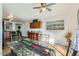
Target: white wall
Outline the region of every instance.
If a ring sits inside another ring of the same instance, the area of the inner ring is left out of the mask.
[[[41,19],[43,23],[41,30],[43,33],[48,34],[49,34],[51,38],[50,37],[50,42],[51,40],[53,44],[53,42],[56,43],[63,45],[67,45],[68,44],[65,38],[66,37],[64,37],[67,32],[72,32],[73,36],[72,37],[72,41],[75,37],[75,32],[77,25],[77,11],[79,8],[79,4],[64,4],[63,6],[61,5],[56,6],[59,7],[55,9],[55,12],[53,12],[53,17],[51,13],[51,16],[46,17],[48,18],[42,19]],[[51,31],[46,30],[46,22],[50,21],[61,20],[63,19],[65,22],[65,29],[61,31],[62,30],[57,31],[53,31],[52,29],[52,31],[50,30]],[[26,30],[29,30],[29,26],[28,28],[29,24],[27,27],[28,29]],[[27,23],[28,25],[30,21],[28,21]],[[31,29],[30,28],[30,30],[31,30]],[[54,39],[54,40],[53,41],[53,39]]]
[[[25,36],[26,36],[26,29],[27,31],[26,23],[24,22],[17,22],[13,21],[12,24],[12,30],[16,31],[16,24],[21,24],[22,25],[21,32],[22,30],[22,35]]]
[[[75,35],[75,33],[74,35],[77,24],[77,11],[79,8],[79,4],[74,3],[76,4],[71,3],[67,4],[69,3],[64,3],[62,4],[58,4],[48,7],[52,9],[52,11],[51,12],[47,11],[40,13],[30,7],[32,7],[32,4],[4,4],[4,11],[6,10],[7,11],[10,13],[12,13],[15,17],[15,15],[24,19],[26,19],[23,21],[26,21],[26,24],[23,25],[23,30],[22,28],[23,32],[24,30],[23,35],[26,35],[26,33],[28,30],[32,30],[37,31],[36,29],[30,29],[29,26],[29,22],[31,21],[27,21],[25,20],[36,18],[41,19],[43,21],[43,25],[41,29],[40,29],[43,33],[50,34],[51,38],[55,38],[54,39],[54,42],[60,44],[67,45],[67,42],[64,37],[65,34],[70,31],[71,33],[72,31],[73,35],[72,39],[74,39]],[[45,26],[47,21],[62,20],[60,19],[64,19],[65,23],[65,30],[61,31],[47,31]],[[4,13],[4,15],[6,15],[5,12]],[[52,40],[53,40],[53,39],[49,39]],[[25,7],[26,5],[26,9]],[[28,7],[28,11],[27,9]],[[19,6],[21,7],[18,7]],[[21,12],[22,11],[24,12]]]
[[[0,55],[2,55],[2,4],[0,2]]]
[[[9,21],[5,21],[5,23],[11,23],[12,25],[11,24],[11,29],[7,30],[10,31],[16,31],[17,29],[16,28],[16,24],[21,24],[21,31],[23,36],[26,36],[26,32],[27,28],[26,26],[26,22],[16,21],[18,22],[14,21],[9,22],[11,21],[7,22]]]
[[[51,34],[49,34],[53,36],[54,35],[54,42],[62,45],[67,45],[68,43],[67,43],[66,39],[64,38],[64,36],[67,32],[72,32],[73,36],[72,36],[72,41],[75,38],[75,31],[77,26],[77,12],[79,8],[79,4],[67,4],[64,6],[64,13],[63,14],[61,10],[57,11],[57,12],[61,12],[59,15],[55,14],[55,16],[49,17],[46,19],[48,21],[60,20],[60,19],[64,19],[65,20],[65,30],[64,31],[46,31],[46,34],[47,32],[50,32]],[[63,8],[62,9],[63,9]],[[45,28],[45,27],[44,27]],[[44,31],[45,31],[45,30]],[[52,34],[53,33],[53,34]]]
[[[27,29],[28,31],[27,27],[28,29],[28,24],[24,23],[22,23],[22,27],[21,31],[22,29],[22,34],[23,36],[27,36]]]

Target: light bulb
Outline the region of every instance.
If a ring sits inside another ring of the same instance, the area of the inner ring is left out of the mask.
[[[13,20],[13,15],[11,13],[8,17],[8,18],[10,21]]]
[[[47,9],[44,7],[42,7],[42,11],[45,11]]]

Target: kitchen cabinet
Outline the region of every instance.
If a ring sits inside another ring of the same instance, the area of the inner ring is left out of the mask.
[[[34,32],[28,32],[28,38],[35,40],[39,40],[39,35],[41,34]]]
[[[42,22],[37,20],[38,21],[34,21],[30,23],[30,28],[41,28]]]

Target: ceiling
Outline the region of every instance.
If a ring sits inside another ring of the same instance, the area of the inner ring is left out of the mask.
[[[3,6],[3,18],[5,18],[9,16],[11,13],[13,15],[15,19],[19,20],[24,21],[34,19],[38,18],[36,19],[46,19],[47,17],[56,16],[54,15],[59,15],[63,14],[66,10],[66,8],[67,4],[57,4],[56,2],[56,5],[49,6],[50,9],[52,9],[52,11],[47,11],[47,10],[43,12],[39,13],[39,10],[37,9],[38,10],[34,9],[33,8],[33,7],[37,7],[40,6],[40,3],[4,3]],[[24,20],[22,20],[22,19],[23,19]]]

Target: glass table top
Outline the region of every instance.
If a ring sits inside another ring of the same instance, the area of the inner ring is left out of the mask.
[[[42,49],[46,49],[48,48],[46,48],[42,46],[41,47],[40,45],[41,49],[39,48],[34,48],[32,47],[33,43],[29,41],[25,40],[21,40],[23,41],[14,41],[6,43],[9,45],[9,46],[17,56],[35,56],[33,55],[38,54],[40,56],[45,56],[46,55],[44,51],[44,54]],[[53,52],[52,56],[53,55],[55,55],[55,51],[52,49],[48,49],[54,51]],[[38,44],[37,46],[39,46]],[[35,44],[34,43],[34,45],[35,45]]]

